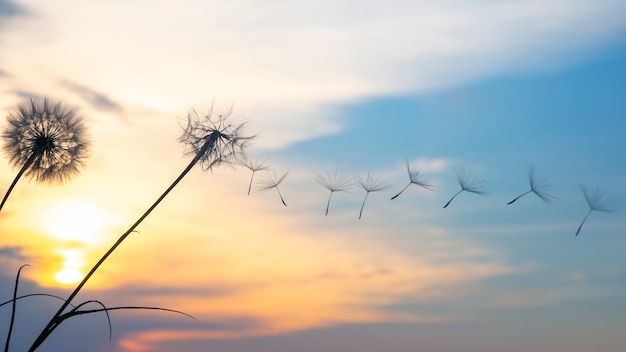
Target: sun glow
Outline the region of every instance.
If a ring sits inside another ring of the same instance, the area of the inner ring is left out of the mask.
[[[83,273],[79,270],[75,268],[65,268],[57,272],[54,277],[58,282],[66,284],[76,283],[77,282],[83,278]]]
[[[105,226],[111,223],[111,216],[102,210],[97,208],[86,202],[77,200],[66,200],[60,202],[53,206],[43,231],[59,239],[69,241],[74,241],[82,243],[91,243],[96,241]]]
[[[96,245],[104,229],[113,223],[112,215],[82,200],[64,200],[51,207],[52,211],[48,214],[43,229],[46,233],[57,239],[61,240],[57,252],[63,259],[62,266],[53,277],[57,282],[65,284],[76,283],[84,277],[82,270],[86,265],[86,258],[85,248]]]

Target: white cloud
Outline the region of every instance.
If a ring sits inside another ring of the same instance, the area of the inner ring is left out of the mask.
[[[508,70],[571,60],[556,55],[570,49],[583,49],[619,38],[625,26],[626,5],[619,1],[552,0],[484,1],[285,1],[273,0],[261,2],[247,0],[212,2],[185,1],[108,1],[88,2],[71,0],[49,3],[30,0],[24,2],[34,16],[15,25],[0,38],[4,48],[0,63],[4,69],[18,75],[19,90],[59,91],[60,81],[66,80],[98,91],[123,105],[139,105],[172,112],[207,99],[234,101],[252,114],[265,138],[263,146],[271,147],[338,130],[330,104],[380,94],[438,89]]]

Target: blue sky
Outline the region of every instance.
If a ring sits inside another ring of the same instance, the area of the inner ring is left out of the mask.
[[[28,262],[20,286],[21,293],[45,292],[67,297],[73,285],[54,279],[62,268],[85,272],[186,165],[176,138],[189,107],[225,109],[233,104],[234,117],[249,122],[248,131],[259,136],[247,152],[252,160],[264,161],[271,169],[256,173],[251,194],[246,193],[251,174],[245,167],[193,170],[95,275],[78,298],[100,300],[109,305],[149,305],[181,310],[198,319],[151,312],[112,312],[113,336],[109,342],[105,316],[91,315],[70,321],[42,346],[42,351],[320,351],[483,351],[620,352],[625,349],[626,307],[625,209],[626,87],[626,7],[620,1],[447,1],[434,4],[427,1],[368,2],[336,1],[301,2],[267,1],[262,7],[253,1],[147,1],[113,2],[63,0],[61,4],[0,0],[0,108],[5,112],[26,97],[51,95],[81,109],[92,132],[93,154],[83,173],[69,184],[49,186],[21,180],[0,216],[0,300],[11,297],[16,269]],[[19,306],[13,348],[23,350],[58,303],[55,299],[33,299]],[[530,165],[550,182],[556,201],[548,205],[531,193],[511,205],[505,204],[529,188],[527,174]],[[445,210],[443,206],[459,189],[454,168],[458,165],[485,181],[486,195],[462,192]],[[334,173],[352,181],[349,192],[334,192],[327,217],[323,214],[330,192],[315,181],[315,176]],[[589,209],[580,186],[600,191],[601,199],[614,212],[592,212],[578,236],[574,232]],[[389,188],[369,194],[361,220],[357,217],[366,192],[354,181],[370,172]],[[394,200],[389,199],[408,184],[407,163],[434,186],[431,191],[412,185]],[[287,207],[273,189],[262,191],[260,181],[289,170],[279,187]],[[0,190],[4,190],[16,175],[5,156],[0,165]],[[0,337],[7,331],[10,309],[0,307]]]

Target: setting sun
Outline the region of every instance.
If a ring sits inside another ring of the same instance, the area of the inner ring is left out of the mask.
[[[76,283],[77,282],[83,277],[83,273],[79,270],[75,268],[64,268],[56,273],[54,277],[58,282],[66,284]]]
[[[76,241],[82,243],[91,243],[95,241],[101,233],[104,227],[108,225],[113,217],[102,210],[97,208],[86,202],[78,200],[63,200],[53,207],[44,226],[44,231],[49,234],[59,239],[70,241]]]

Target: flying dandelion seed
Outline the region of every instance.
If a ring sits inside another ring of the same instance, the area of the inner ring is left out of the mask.
[[[460,186],[461,190],[456,193],[443,207],[444,208],[448,207],[454,198],[464,191],[481,195],[486,193],[484,186],[485,180],[472,177],[471,173],[461,167],[456,168],[457,179]]]
[[[349,190],[352,179],[342,179],[337,176],[337,169],[332,177],[328,172],[323,175],[316,174],[315,179],[322,186],[330,191],[327,203],[325,214],[327,217],[328,213],[331,199],[333,193],[338,192],[347,191]]]
[[[258,171],[268,170],[271,168],[263,162],[249,160],[244,162],[243,161],[242,165],[249,169],[252,172],[249,183],[248,192],[247,194],[250,195],[252,185],[255,174]]]
[[[593,192],[589,191],[585,186],[579,186],[584,196],[589,209],[586,215],[583,219],[578,228],[574,236],[578,236],[581,230],[583,225],[586,221],[593,211],[606,212],[613,212],[613,210],[602,203],[603,198],[603,194],[597,189]]]
[[[43,329],[35,340],[29,351],[35,351],[64,320],[75,315],[71,312],[64,312],[76,296],[97,270],[116,249],[157,206],[186,175],[198,163],[205,171],[224,164],[236,164],[246,160],[246,154],[245,149],[254,136],[243,136],[242,132],[246,124],[232,122],[230,116],[232,112],[232,108],[225,114],[216,114],[211,106],[206,114],[200,115],[194,108],[187,114],[187,123],[179,140],[186,148],[185,155],[193,155],[193,158],[188,165],[181,173],[157,199],[139,218],[108,250],[90,270]]]
[[[263,191],[264,190],[268,190],[274,188],[276,189],[283,205],[287,206],[287,205],[278,187],[279,184],[282,183],[289,173],[289,170],[286,171],[279,176],[277,174],[275,170],[273,170],[269,177],[263,179],[259,182],[261,186],[259,189]]]
[[[530,190],[526,192],[521,194],[506,204],[512,204],[519,199],[528,194],[533,193],[537,195],[540,199],[546,203],[551,203],[558,198],[550,193],[551,189],[551,184],[548,183],[548,179],[544,177],[537,176],[535,172],[534,166],[531,165],[528,172],[528,177],[530,186]]]
[[[376,177],[372,176],[368,171],[367,177],[364,179],[360,177],[357,179],[357,183],[367,192],[361,206],[359,214],[359,219],[361,219],[365,203],[368,197],[371,192],[376,192],[385,190],[391,187],[390,185],[384,184],[380,181],[380,176]]]
[[[406,165],[409,178],[409,182],[399,193],[395,195],[391,198],[392,200],[396,198],[402,194],[407,188],[413,184],[424,188],[428,190],[432,190],[433,186],[430,182],[421,178],[420,171],[412,168],[407,159],[407,163]]]
[[[13,168],[19,168],[18,173],[6,193],[0,205],[1,210],[19,179],[23,176],[45,183],[64,183],[79,173],[80,169],[84,164],[89,152],[90,143],[84,122],[84,118],[78,113],[77,109],[67,106],[60,102],[51,102],[48,98],[38,99],[33,98],[21,103],[9,112],[7,119],[8,125],[1,134],[4,144],[3,148]]]

